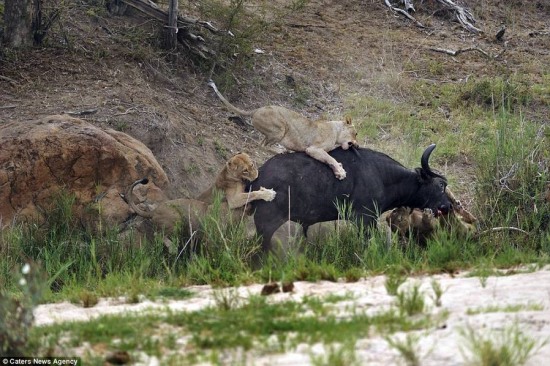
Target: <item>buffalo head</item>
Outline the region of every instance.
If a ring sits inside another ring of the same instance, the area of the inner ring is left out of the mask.
[[[420,185],[418,190],[414,198],[415,203],[412,207],[427,208],[431,208],[435,215],[446,214],[451,210],[452,205],[446,193],[447,182],[445,178],[431,169],[429,165],[429,158],[436,145],[432,143],[424,152],[421,158],[421,168],[417,168],[416,171]]]

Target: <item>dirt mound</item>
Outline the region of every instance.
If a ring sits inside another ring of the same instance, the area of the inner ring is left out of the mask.
[[[151,152],[145,145],[124,133],[109,129],[102,129],[82,120],[62,115],[54,115],[39,120],[14,122],[0,125],[0,188],[0,218],[4,223],[9,222],[14,218],[37,217],[47,214],[53,199],[63,189],[75,195],[80,212],[85,205],[95,202],[102,202],[102,216],[116,223],[122,222],[129,214],[128,206],[119,195],[135,180],[144,177],[150,177],[158,187],[166,187],[168,180],[165,173]]]

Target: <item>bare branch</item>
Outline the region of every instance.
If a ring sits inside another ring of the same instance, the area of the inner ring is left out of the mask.
[[[470,11],[458,5],[451,0],[437,0],[437,2],[443,5],[447,9],[452,10],[455,14],[457,19],[461,24],[466,29],[473,33],[479,33],[483,31],[479,28],[478,28],[473,25],[476,21]]]
[[[494,232],[507,231],[513,231],[521,233],[526,235],[530,235],[527,231],[514,227],[495,227],[480,232],[474,235],[474,238],[478,238],[483,235]]]
[[[429,48],[429,50],[436,52],[444,53],[452,56],[456,56],[462,53],[473,51],[479,52],[489,59],[496,59],[500,57],[505,51],[507,49],[503,49],[501,52],[494,56],[490,54],[482,49],[478,47],[471,47],[454,50],[439,48],[431,47],[433,48]]]
[[[423,28],[425,28],[425,26],[421,23],[418,21],[406,11],[402,9],[392,6],[389,0],[385,0],[385,4],[393,11],[397,13],[399,13],[403,15],[410,20],[415,23],[418,27]]]

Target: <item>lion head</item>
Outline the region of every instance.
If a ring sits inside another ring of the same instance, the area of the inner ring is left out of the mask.
[[[228,186],[227,182],[244,181],[254,181],[258,176],[258,170],[254,162],[248,154],[244,153],[238,153],[227,161],[222,171],[218,177],[216,187],[219,188],[224,188]]]
[[[337,143],[339,143],[343,150],[347,150],[351,146],[358,147],[357,138],[357,131],[355,127],[352,122],[351,117],[347,116],[343,123],[343,127],[339,134]]]

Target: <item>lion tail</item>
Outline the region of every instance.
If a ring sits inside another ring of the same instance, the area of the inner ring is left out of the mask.
[[[241,116],[251,116],[254,114],[255,110],[250,111],[246,111],[238,108],[231,104],[221,93],[217,88],[215,84],[212,80],[208,80],[208,84],[214,91],[218,97],[230,111],[235,113]]]
[[[140,184],[144,184],[144,185],[148,183],[148,179],[147,178],[143,178],[136,181],[130,186],[126,193],[127,202],[129,205],[134,211],[134,212],[140,216],[147,218],[151,218],[153,216],[152,212],[142,210],[142,209],[137,206],[134,202],[134,195],[133,190],[136,185]]]

